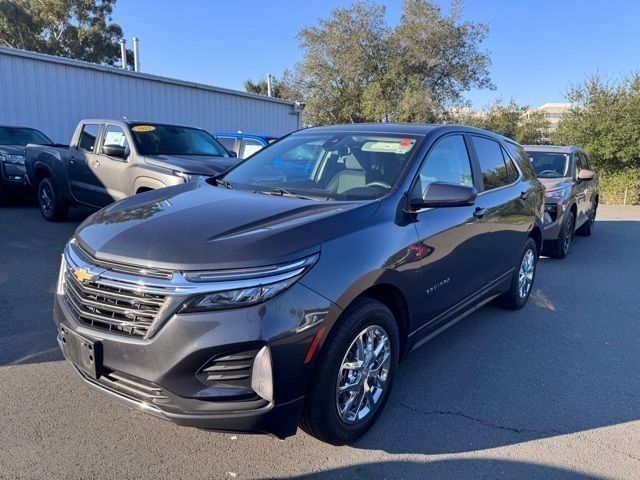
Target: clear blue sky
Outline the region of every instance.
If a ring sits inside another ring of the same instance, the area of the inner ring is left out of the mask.
[[[546,102],[561,101],[569,84],[597,71],[615,77],[640,69],[640,2],[615,0],[600,2],[585,0],[466,0],[464,12],[465,19],[488,24],[491,32],[482,47],[492,52],[491,76],[498,89],[494,91],[470,91],[467,96],[476,108],[481,108],[498,98],[536,106]],[[327,16],[334,7],[350,5],[350,0],[275,0],[271,1],[243,0],[118,0],[113,19],[123,27],[130,48],[134,34],[140,37],[142,71],[150,73],[241,90],[246,78],[258,79],[268,73],[277,75],[300,60],[301,54],[295,37],[301,27],[315,23],[318,18]],[[386,1],[389,23],[397,24],[401,13],[401,0]],[[446,10],[450,0],[438,0]]]

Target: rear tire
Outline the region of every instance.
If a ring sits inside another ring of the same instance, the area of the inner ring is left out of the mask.
[[[69,205],[61,199],[55,187],[54,183],[50,177],[45,177],[39,182],[37,194],[40,210],[44,218],[48,221],[58,221],[63,220],[67,217],[69,210]]]
[[[380,415],[389,396],[399,359],[399,336],[397,324],[391,311],[380,302],[367,298],[362,298],[355,301],[345,312],[326,340],[312,376],[301,420],[301,429],[322,441],[335,445],[343,445],[354,441],[366,433]],[[381,349],[377,356],[374,351]]]
[[[575,234],[575,216],[571,210],[565,216],[564,220],[557,239],[554,242],[552,246],[549,250],[549,253],[551,257],[560,259],[566,257],[568,253]]]
[[[505,308],[515,310],[522,308],[526,303],[531,293],[537,268],[538,256],[538,249],[534,240],[530,236],[525,243],[520,259],[513,276],[509,290],[502,294],[500,298],[500,304]]]
[[[596,216],[598,204],[594,203],[591,214],[589,216],[588,220],[583,223],[576,231],[577,234],[581,236],[589,236],[592,234],[592,230],[595,223]]]

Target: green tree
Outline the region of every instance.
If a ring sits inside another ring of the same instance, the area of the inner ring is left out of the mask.
[[[640,74],[635,74],[618,81],[609,81],[598,75],[589,77],[581,83],[570,88],[567,95],[573,106],[569,111],[564,114],[554,135],[555,143],[570,145],[579,145],[585,149],[597,169],[610,172],[622,169],[640,168]]]
[[[110,20],[115,0],[0,0],[0,45],[66,57],[101,64],[115,65],[120,59],[120,51],[119,40],[123,34],[121,27]],[[127,51],[128,61],[132,60],[132,51]]]
[[[477,127],[496,132],[513,139],[522,144],[539,144],[548,143],[551,132],[550,123],[544,118],[544,113],[524,105],[519,105],[512,100],[505,104],[499,101],[495,103],[487,109],[479,113],[468,112],[453,114],[450,120],[458,123]]]
[[[305,121],[310,124],[348,123],[372,121],[396,121],[433,122],[452,106],[465,105],[464,92],[472,88],[493,88],[488,71],[490,61],[488,53],[481,51],[479,46],[486,36],[487,27],[481,24],[460,21],[461,3],[455,1],[449,14],[444,16],[434,0],[404,0],[402,17],[398,26],[391,28],[385,18],[386,10],[383,5],[358,0],[349,7],[334,9],[328,18],[319,20],[317,25],[303,28],[298,36],[303,58],[290,75],[283,79],[292,98],[305,102]]]
[[[282,98],[296,101],[298,100],[298,96],[297,92],[293,91],[290,84],[290,74],[285,71],[281,80],[272,75],[272,96],[276,98]],[[254,81],[250,79],[244,82],[245,91],[250,93],[268,96],[268,88],[266,78],[259,81]]]

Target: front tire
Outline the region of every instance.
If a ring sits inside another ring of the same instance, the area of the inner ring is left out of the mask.
[[[354,441],[366,433],[379,416],[389,396],[399,359],[399,338],[398,327],[392,312],[380,302],[367,298],[362,298],[351,304],[326,340],[311,379],[311,385],[307,395],[301,421],[302,430],[322,441],[335,445],[343,445]]]
[[[571,244],[573,242],[575,231],[575,216],[573,211],[567,212],[561,229],[557,239],[553,244],[552,248],[549,251],[551,257],[560,259],[565,257],[568,255]]]
[[[503,307],[513,310],[521,309],[526,303],[531,293],[537,268],[538,254],[538,249],[534,240],[529,237],[526,242],[518,265],[512,279],[509,290],[502,295],[501,299],[501,303]]]
[[[38,183],[38,203],[42,214],[45,219],[52,222],[63,220],[67,217],[70,206],[61,199],[55,187],[54,183],[50,177],[45,177]]]

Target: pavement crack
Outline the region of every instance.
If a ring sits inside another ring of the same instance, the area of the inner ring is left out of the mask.
[[[490,422],[478,417],[471,416],[460,411],[436,410],[424,411],[403,403],[401,402],[391,402],[393,404],[409,410],[417,414],[428,416],[438,415],[443,416],[456,416],[479,424],[486,427],[520,434],[527,433],[542,435],[560,435],[568,433],[557,430],[540,430],[523,427],[514,427],[502,425]]]

